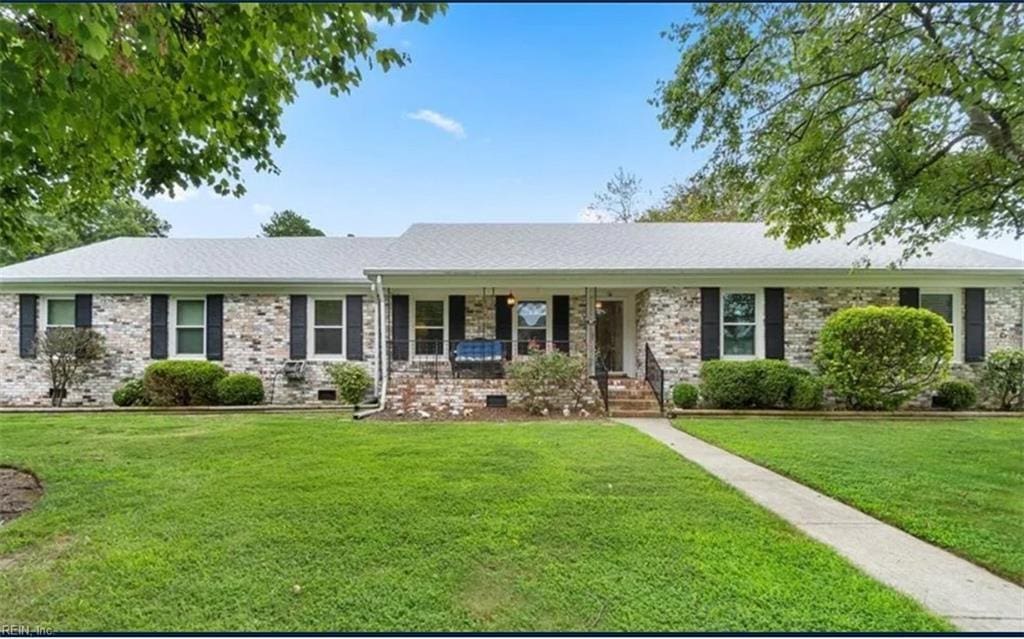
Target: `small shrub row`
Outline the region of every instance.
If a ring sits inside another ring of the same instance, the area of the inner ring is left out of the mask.
[[[779,408],[792,408],[802,410],[815,410],[823,406],[824,388],[822,381],[805,371],[780,360],[761,360],[739,361],[715,360],[706,362],[701,367],[700,396],[707,405],[717,408],[735,409],[752,408],[758,409]]]
[[[215,363],[201,360],[193,361],[168,360],[154,363],[146,368],[142,379],[129,379],[113,393],[113,402],[119,406],[183,406],[222,405],[250,405],[262,403],[264,396],[263,382],[258,376],[246,373],[228,374],[224,368]]]

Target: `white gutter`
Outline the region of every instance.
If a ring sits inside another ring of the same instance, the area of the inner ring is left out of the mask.
[[[371,287],[377,302],[378,314],[377,312],[378,324],[375,334],[376,361],[374,366],[375,376],[379,378],[378,406],[374,409],[355,414],[354,419],[360,420],[366,417],[380,412],[386,408],[386,403],[388,379],[388,361],[386,355],[386,340],[381,338],[387,326],[386,317],[386,296],[381,276],[377,275],[375,283]]]

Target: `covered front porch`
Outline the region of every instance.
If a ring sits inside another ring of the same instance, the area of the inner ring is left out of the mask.
[[[609,380],[644,379],[650,367],[645,357],[645,345],[637,340],[637,289],[588,287],[542,287],[524,285],[469,287],[417,286],[389,286],[381,297],[383,326],[381,381],[388,404],[415,410],[423,406],[454,413],[508,402],[507,381],[509,363],[539,352],[561,352],[582,358],[593,381],[595,402],[607,406]]]

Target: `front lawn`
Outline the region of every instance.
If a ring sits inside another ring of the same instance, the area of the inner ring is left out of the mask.
[[[1024,584],[1024,419],[933,421],[823,421],[746,418],[733,420],[677,420],[676,427],[791,477],[926,540],[946,548],[1020,584]]]
[[[4,416],[0,429],[0,462],[34,469],[47,489],[36,509],[0,529],[0,623],[50,626],[56,630],[635,630],[937,630],[950,628],[904,597],[861,574],[828,549],[807,538],[653,440],[624,426],[595,423],[481,424],[401,424],[344,422],[327,415],[254,415],[176,416],[109,414],[104,415]]]

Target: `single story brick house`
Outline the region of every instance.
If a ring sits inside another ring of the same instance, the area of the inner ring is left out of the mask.
[[[504,363],[539,347],[583,355],[599,379],[607,371],[622,387],[660,392],[679,381],[696,381],[702,360],[778,358],[809,367],[818,333],[828,315],[847,306],[899,304],[926,307],[948,319],[955,338],[955,372],[970,377],[991,350],[1024,346],[1024,261],[946,242],[894,269],[899,246],[861,247],[836,239],[789,251],[754,223],[667,223],[663,224],[416,224],[395,238],[328,237],[225,239],[119,238],[0,268],[0,406],[47,405],[50,390],[45,365],[35,354],[35,337],[49,326],[90,326],[105,336],[108,355],[88,381],[70,391],[66,405],[105,405],[125,378],[140,376],[148,363],[165,358],[203,358],[220,362],[229,370],[260,374],[273,404],[315,404],[336,399],[323,367],[338,360],[359,361],[374,376],[376,393],[392,408],[460,412],[505,394]]]

